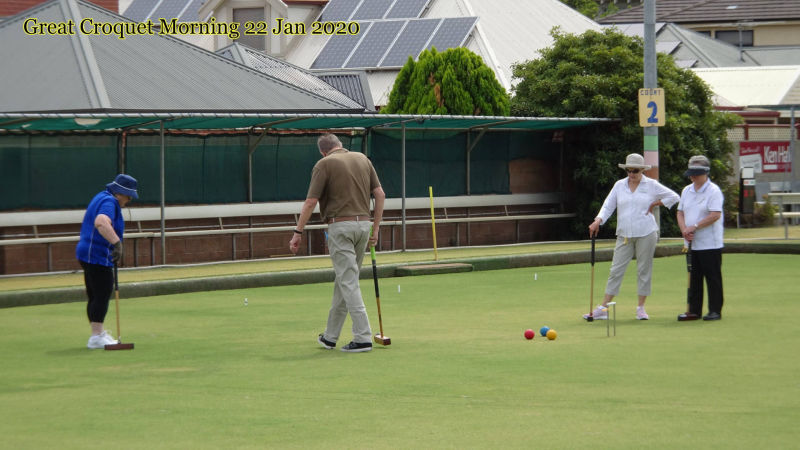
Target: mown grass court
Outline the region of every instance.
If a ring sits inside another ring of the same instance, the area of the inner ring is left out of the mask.
[[[381,281],[384,330],[393,344],[362,355],[322,350],[314,340],[324,327],[332,284],[211,292],[122,300],[123,341],[135,342],[136,350],[111,352],[85,349],[88,334],[83,303],[0,309],[1,433],[4,448],[705,448],[791,448],[800,438],[800,364],[798,360],[800,293],[797,289],[797,255],[724,255],[723,260],[726,301],[722,322],[676,322],[676,315],[684,310],[686,290],[685,259],[678,257],[655,259],[654,294],[648,301],[649,322],[635,321],[635,274],[631,266],[618,302],[617,337],[607,338],[605,321],[585,322],[580,318],[588,309],[590,264],[386,279]],[[558,340],[524,340],[523,331],[546,325],[558,331]],[[378,325],[371,279],[361,283],[375,333]],[[595,300],[601,299],[609,262],[596,264]],[[349,321],[339,346],[350,340]],[[112,304],[106,328],[114,329]]]

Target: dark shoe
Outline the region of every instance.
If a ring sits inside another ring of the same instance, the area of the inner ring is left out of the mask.
[[[323,348],[327,349],[331,349],[335,348],[336,344],[336,343],[326,340],[323,336],[323,334],[319,334],[317,341]]]
[[[702,320],[706,321],[721,320],[721,316],[719,313],[715,312],[710,312],[702,318],[704,319]]]
[[[683,313],[679,315],[678,316],[677,320],[680,321],[689,321],[698,320],[702,317],[701,316],[697,314],[686,312],[688,313]]]
[[[353,341],[343,347],[342,347],[341,351],[346,352],[367,352],[372,350],[372,343],[370,342],[362,343],[358,343]]]

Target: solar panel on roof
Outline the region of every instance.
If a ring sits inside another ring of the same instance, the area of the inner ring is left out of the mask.
[[[443,22],[425,49],[434,47],[439,51],[443,51],[450,48],[458,47],[463,44],[476,22],[478,17],[462,17],[458,18],[445,18]]]
[[[330,1],[323,11],[321,16],[320,21],[343,21],[348,20],[362,0],[330,0]],[[371,0],[363,0],[367,2]]]
[[[418,18],[430,0],[397,0],[386,16],[387,19],[394,18]]]
[[[207,0],[191,0],[187,7],[183,10],[179,19],[180,21],[191,22],[202,20],[199,16],[199,11],[203,4]]]
[[[361,25],[362,30],[360,34],[354,35],[333,35],[329,40],[314,62],[311,66],[312,69],[333,68],[341,68],[361,38],[366,35],[374,22],[363,22]]]
[[[349,61],[346,62],[345,67],[352,68],[356,67],[363,68],[372,68],[376,67],[397,36],[406,21],[400,20],[395,21],[384,21],[374,22],[360,44],[355,50]]]
[[[381,19],[387,12],[394,0],[365,0],[355,12],[351,19],[352,20],[358,20]]]
[[[159,0],[134,0],[125,11],[124,16],[134,21],[140,22],[146,19],[150,14]]]
[[[155,10],[150,17],[151,20],[156,21],[160,18],[164,18],[168,21],[174,18],[179,18],[181,11],[193,0],[174,0],[172,1],[163,1]]]
[[[410,20],[384,59],[378,67],[399,67],[405,64],[409,56],[415,59],[423,49],[438,25],[443,19],[414,19]]]

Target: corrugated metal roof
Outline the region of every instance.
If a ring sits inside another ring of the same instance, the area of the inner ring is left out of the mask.
[[[740,55],[738,48],[722,41],[716,40],[704,35],[671,23],[656,23],[656,50],[671,55],[679,67],[726,67],[759,65],[746,51]],[[631,36],[637,36],[643,38],[644,28],[642,23],[635,24],[611,25],[602,25],[606,27],[616,27],[625,34]]]
[[[4,61],[0,68],[0,111],[115,110],[180,111],[226,110],[235,111],[362,111],[350,103],[346,105],[249,68],[170,36],[152,35],[127,36],[124,40],[111,35],[35,36],[25,35],[21,23],[28,17],[35,17],[42,21],[79,23],[82,18],[92,18],[97,22],[119,23],[131,21],[82,0],[53,0],[0,24],[0,61]]]
[[[707,22],[764,21],[773,20],[779,20],[800,19],[800,0],[658,0],[656,7],[656,20],[660,22],[688,23]],[[599,23],[606,24],[644,22],[644,6],[637,6],[597,20]]]
[[[800,46],[761,46],[757,47],[750,47],[745,50],[745,53],[764,66],[781,65],[800,65]]]
[[[236,43],[217,51],[217,53],[236,62],[269,75],[274,78],[279,79],[305,90],[316,93],[333,100],[351,109],[368,109],[366,103],[359,102],[354,98],[347,95],[322,79],[311,73],[294,65],[265,54],[244,45]],[[363,91],[359,97],[364,101]]]
[[[768,67],[709,68],[693,69],[695,73],[709,85],[715,94],[724,98],[731,103],[738,106],[796,104],[800,98],[800,66],[772,66]]]
[[[375,108],[368,82],[366,72],[362,71],[354,71],[350,72],[342,71],[314,71],[313,74],[317,76],[323,81],[362,105],[369,111],[374,111]]]
[[[557,0],[522,1],[514,0],[435,0],[424,17],[447,17],[478,16],[479,20],[473,33],[473,37],[476,45],[468,48],[475,48],[486,64],[498,74],[498,79],[508,91],[512,85],[512,65],[526,61],[539,58],[539,50],[552,46],[554,41],[550,34],[551,29],[556,26],[566,33],[581,34],[589,30],[602,30],[598,24]]]

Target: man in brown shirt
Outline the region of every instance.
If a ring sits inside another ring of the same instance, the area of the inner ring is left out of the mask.
[[[346,352],[363,352],[372,350],[372,333],[359,286],[359,274],[367,244],[375,247],[382,217],[385,195],[373,166],[365,155],[344,149],[339,139],[334,134],[324,134],[318,138],[318,148],[323,157],[313,168],[309,189],[293,236],[289,244],[291,252],[297,254],[304,228],[319,201],[322,220],[328,224],[328,245],[335,273],[334,291],[325,332],[319,335],[318,343],[327,349],[333,349],[337,342],[347,314],[351,315],[353,340],[341,349]],[[375,197],[374,220],[370,220],[370,192]]]

